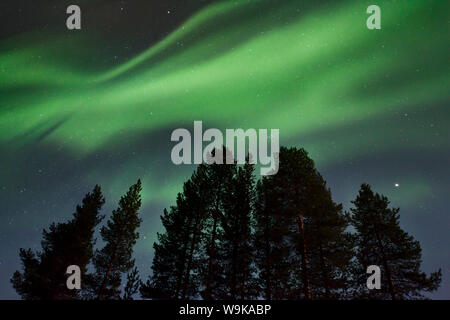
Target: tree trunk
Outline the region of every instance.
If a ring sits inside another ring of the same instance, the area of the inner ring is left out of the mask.
[[[319,247],[320,251],[320,258],[322,278],[324,283],[325,289],[325,295],[326,299],[330,299],[330,294],[329,281],[326,270],[325,265],[324,257],[323,252],[322,244],[321,243]]]
[[[114,261],[116,253],[119,244],[120,238],[116,243],[114,247],[113,253],[104,278],[101,286],[99,290],[97,299],[100,300],[101,300],[103,295],[103,291],[106,285],[110,272],[112,268],[112,265]]]
[[[397,300],[395,289],[395,286],[393,281],[392,276],[387,260],[384,249],[384,247],[380,238],[377,231],[375,231],[375,233],[380,250],[382,255],[383,265],[386,271],[386,274],[388,279],[389,291],[393,300]]]
[[[217,217],[215,214],[214,219],[213,228],[209,249],[209,257],[208,268],[208,272],[205,291],[205,299],[211,299],[211,280],[213,271],[213,267],[215,248],[216,233],[217,225]]]
[[[246,286],[247,278],[247,273],[248,271],[247,266],[248,268],[247,259],[247,251],[245,245],[242,252],[242,259],[243,265],[245,268],[246,269],[242,270],[242,276],[240,286],[240,299],[243,300],[247,298],[246,290],[247,290]]]
[[[181,264],[181,270],[179,270],[179,274],[177,278],[177,282],[175,295],[175,299],[179,299],[180,296],[181,286],[183,279],[186,262],[186,259],[189,242],[189,232],[186,232],[186,236],[184,240],[183,247],[183,251],[181,259],[180,258]],[[188,222],[186,227],[188,231],[191,226],[192,221],[192,217],[191,216],[188,218]]]
[[[270,233],[269,226],[269,217],[266,217],[265,233],[264,236],[265,244],[266,264],[266,276],[265,278],[266,288],[265,292],[266,296],[266,300],[271,300],[271,294],[272,296],[271,287],[271,279],[270,275],[271,271],[270,247],[270,242],[269,231]]]
[[[199,218],[197,217],[196,221],[195,219],[195,224],[193,229],[193,233],[191,243],[189,255],[187,267],[185,272],[183,288],[182,296],[182,300],[186,298],[187,289],[189,281],[191,268],[192,266],[193,254],[195,247],[196,239],[196,235],[199,222]]]
[[[232,252],[232,260],[231,267],[232,273],[231,278],[232,276],[231,283],[231,298],[232,300],[236,300],[237,276],[237,271],[238,273],[237,266],[237,239],[234,239],[234,242]],[[240,270],[241,272],[245,270]]]
[[[302,239],[301,248],[302,260],[301,262],[303,279],[304,291],[305,296],[307,300],[311,300],[312,298],[310,284],[308,271],[307,266],[307,256],[306,258],[307,250],[304,234],[304,229],[303,216],[300,212],[298,215],[299,221],[299,229]]]

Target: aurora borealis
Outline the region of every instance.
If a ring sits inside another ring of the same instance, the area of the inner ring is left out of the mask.
[[[1,3],[0,64],[0,241],[0,298],[17,298],[8,281],[12,272],[19,268],[18,248],[38,246],[41,230],[54,221],[62,221],[68,218],[83,195],[98,183],[106,193],[107,205],[103,213],[108,214],[128,186],[139,178],[143,178],[144,192],[143,223],[135,253],[143,277],[149,271],[153,240],[161,228],[159,217],[163,208],[172,204],[185,179],[191,174],[193,167],[173,165],[170,160],[170,132],[176,128],[191,127],[195,120],[202,120],[205,126],[219,128],[280,128],[280,144],[301,146],[308,150],[332,190],[334,199],[348,208],[361,183],[366,182],[389,197],[393,206],[399,207],[403,226],[422,243],[425,272],[442,267],[444,282],[434,298],[450,299],[450,218],[448,206],[450,142],[449,137],[450,103],[448,54],[450,46],[448,19],[449,1],[301,1],[297,0],[167,1],[162,4],[152,4],[145,1],[76,1],[82,11],[82,30],[69,32],[65,27],[67,1],[43,1],[39,6],[29,1],[8,1]],[[382,30],[368,30],[366,8],[371,4],[378,4],[382,11]]]

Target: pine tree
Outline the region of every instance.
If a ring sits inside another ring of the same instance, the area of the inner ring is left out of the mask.
[[[234,175],[229,184],[225,186],[223,201],[224,218],[222,223],[226,223],[223,234],[223,239],[220,244],[222,248],[222,258],[220,262],[223,275],[224,293],[219,298],[236,300],[237,299],[249,299],[257,296],[254,285],[254,273],[252,243],[252,216],[255,193],[254,188],[254,169],[253,165],[247,163],[234,169]]]
[[[77,206],[72,220],[65,223],[52,224],[48,230],[43,230],[42,252],[36,254],[29,250],[20,249],[20,254],[24,271],[23,273],[16,271],[11,281],[17,292],[25,299],[72,299],[80,297],[78,291],[66,289],[66,270],[69,265],[76,265],[80,267],[81,279],[86,279],[87,267],[93,256],[94,234],[95,228],[103,218],[99,213],[105,201],[99,186],[95,186],[92,192],[87,194],[84,198],[81,206]]]
[[[250,240],[251,201],[253,201],[253,167],[248,164],[238,169],[235,164],[225,165],[212,163],[199,165],[189,180],[184,184],[183,193],[178,195],[176,204],[161,217],[165,232],[158,235],[158,241],[154,244],[155,252],[152,268],[153,274],[141,289],[141,295],[145,298],[161,298],[178,299],[193,298],[214,299],[221,298],[225,299],[250,297],[252,279]],[[227,151],[223,149],[223,157],[227,157]]]
[[[441,269],[428,275],[420,271],[421,259],[421,250],[419,242],[402,229],[399,224],[399,208],[389,208],[389,200],[384,196],[377,193],[375,195],[368,184],[363,184],[355,201],[351,202],[355,205],[351,210],[352,214],[352,224],[356,230],[357,248],[357,266],[355,271],[356,293],[359,298],[382,299],[412,299],[423,298],[423,292],[430,292],[435,290],[439,287],[441,280]],[[381,270],[381,289],[368,290],[366,286],[367,270],[368,265],[378,265]]]
[[[149,277],[146,283],[142,285],[140,289],[141,297],[155,299],[175,299],[179,298],[179,294],[184,273],[187,241],[185,245],[183,242],[183,236],[182,234],[185,229],[186,216],[179,214],[178,207],[172,206],[169,213],[165,208],[161,217],[162,223],[166,231],[163,233],[157,233],[157,237],[158,241],[153,244],[154,252],[154,256],[152,266],[153,275]],[[177,204],[181,207],[182,198],[182,194],[178,193]]]
[[[201,180],[201,192],[202,196],[205,200],[205,214],[201,242],[201,246],[199,251],[200,263],[197,269],[203,288],[201,291],[202,298],[207,300],[220,298],[226,296],[225,275],[223,261],[223,241],[225,230],[228,226],[224,211],[224,198],[232,184],[233,177],[236,166],[235,164],[225,164],[229,152],[224,146],[221,150],[213,150],[210,156],[214,157],[217,153],[219,157],[222,157],[223,164],[213,163],[201,166],[202,174],[198,176]]]
[[[198,258],[198,252],[202,235],[205,213],[205,197],[202,196],[200,191],[203,179],[198,178],[203,174],[204,166],[199,166],[188,181],[184,182],[183,192],[178,194],[177,198],[176,205],[171,207],[168,212],[165,208],[163,216],[161,216],[162,223],[165,229],[165,233],[158,233],[157,237],[158,241],[153,244],[155,251],[152,267],[152,274],[144,285],[142,286],[140,291],[143,298],[161,299],[176,299],[197,298],[199,294],[199,288],[200,286],[196,270],[199,263]]]
[[[133,300],[133,296],[138,292],[141,285],[141,281],[140,281],[138,269],[135,266],[127,275],[127,280],[126,285],[124,289],[124,293],[122,299],[125,300]]]
[[[264,177],[256,183],[256,196],[254,216],[255,220],[255,231],[253,237],[253,249],[255,253],[255,264],[258,271],[257,286],[257,290],[265,300],[270,300],[278,296],[273,292],[274,282],[278,279],[286,279],[288,276],[279,276],[274,273],[278,270],[273,264],[280,260],[275,256],[281,251],[273,249],[276,244],[280,245],[281,242],[275,242],[275,232],[274,221],[275,223],[274,215],[268,202],[269,193],[267,189],[269,182],[268,177]]]
[[[45,292],[44,293],[45,287],[42,286],[45,280],[40,273],[40,262],[38,258],[34,252],[30,249],[26,250],[24,248],[20,248],[19,256],[21,260],[23,272],[16,271],[13,275],[11,281],[14,288],[19,295],[25,300],[48,299],[51,297],[51,293]]]
[[[350,219],[348,214],[342,213],[342,204],[337,204],[332,200],[331,191],[326,188],[326,183],[318,172],[316,178],[314,185],[310,186],[311,190],[308,201],[310,204],[308,209],[311,213],[309,218],[308,227],[305,231],[305,237],[309,244],[309,253],[308,257],[310,269],[309,273],[311,290],[311,297],[315,299],[340,299],[347,298],[351,275],[351,263],[354,253],[354,242],[353,237],[348,231]]]
[[[120,299],[120,287],[123,275],[133,269],[135,262],[132,257],[133,247],[140,234],[135,230],[140,226],[141,220],[138,213],[141,206],[141,192],[142,188],[140,179],[137,183],[131,186],[126,194],[120,199],[118,208],[114,210],[111,217],[108,221],[106,226],[102,227],[101,231],[101,235],[105,245],[102,249],[96,251],[94,258],[95,273],[91,290],[91,294],[96,295],[98,300],[105,299]]]
[[[280,148],[280,164],[278,174],[263,178],[258,187],[258,202],[256,218],[257,222],[257,229],[255,235],[255,246],[259,253],[257,262],[260,273],[260,284],[264,291],[266,299],[294,299],[302,297],[310,298],[310,289],[307,259],[307,245],[304,234],[305,214],[304,206],[306,197],[305,192],[309,182],[306,178],[315,172],[312,163],[303,150]]]
[[[194,217],[193,212],[186,210],[188,205],[183,194],[179,193],[177,197],[176,206],[172,206],[168,212],[165,208],[164,213],[161,217],[162,223],[165,229],[165,233],[158,233],[157,236],[158,241],[153,245],[155,251],[152,266],[152,275],[148,280],[141,288],[141,295],[143,298],[162,299],[178,299],[182,297],[186,272],[190,250],[190,245],[193,239],[193,234],[192,230]],[[184,190],[192,185],[185,183]],[[194,241],[194,250],[196,246]]]
[[[254,167],[249,164],[248,159],[244,165],[238,165],[234,162],[230,164],[220,164],[212,163],[202,166],[202,172],[201,195],[206,201],[206,214],[204,218],[201,246],[198,253],[199,261],[198,275],[201,280],[202,289],[200,293],[203,299],[248,299],[255,296],[254,288],[251,243],[251,225],[254,196]],[[220,150],[213,150],[211,156],[222,157],[223,163],[232,156],[230,151],[224,147]]]
[[[257,253],[256,261],[259,271],[259,284],[266,299],[292,299],[337,298],[343,296],[348,274],[347,267],[352,255],[352,244],[350,235],[346,231],[348,220],[342,212],[341,206],[334,203],[323,179],[317,171],[313,162],[304,149],[288,148],[281,148],[279,172],[275,175],[263,178],[257,187],[258,191],[255,214],[256,221],[255,246]]]

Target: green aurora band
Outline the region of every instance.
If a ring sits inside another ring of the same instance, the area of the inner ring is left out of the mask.
[[[81,33],[68,39],[54,34],[45,41],[38,41],[35,33],[17,36],[0,44],[0,142],[9,152],[4,158],[6,181],[21,175],[16,162],[28,160],[22,158],[23,150],[34,144],[63,148],[77,160],[92,157],[101,148],[180,126],[191,128],[194,120],[203,120],[205,126],[221,128],[280,128],[281,144],[304,146],[321,167],[367,154],[385,152],[404,146],[399,139],[391,139],[399,130],[384,123],[395,114],[418,112],[426,105],[425,117],[449,99],[448,49],[450,45],[448,30],[449,1],[376,1],[382,9],[382,29],[373,31],[366,29],[366,9],[371,1],[337,1],[332,4],[299,10],[299,1],[282,1],[277,5],[269,5],[267,1],[224,1],[206,7],[191,17],[165,38],[138,55],[120,64],[96,68],[96,47],[102,47],[102,42],[91,33]],[[186,175],[172,175],[162,187],[152,183],[153,172],[161,166],[147,153],[139,158],[126,160],[121,165],[129,176],[144,178],[145,200],[172,201]],[[122,171],[118,170],[106,178],[96,171],[90,172],[81,178],[92,184],[107,180],[106,188],[115,197],[123,192],[131,181],[124,181]],[[413,125],[406,125],[402,128],[409,149],[428,144],[423,132]],[[420,177],[412,175],[406,197],[429,196],[431,188]],[[433,148],[449,149],[448,135],[443,134],[433,139]],[[341,132],[332,142],[313,137],[334,130]],[[437,120],[436,126],[445,127],[450,119],[450,113],[447,109]],[[365,125],[368,121],[372,124],[363,135],[354,134],[351,128]],[[163,143],[170,145],[170,138],[168,134]],[[266,14],[254,14],[264,11],[264,4],[268,8]]]

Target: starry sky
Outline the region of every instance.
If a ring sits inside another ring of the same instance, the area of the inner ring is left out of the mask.
[[[202,120],[204,128],[233,128],[280,129],[280,145],[305,147],[328,183],[334,198],[348,209],[362,183],[370,183],[375,190],[388,196],[393,206],[400,207],[401,225],[420,241],[423,251],[423,271],[430,272],[442,267],[443,281],[441,288],[429,297],[450,300],[450,216],[448,212],[448,193],[450,189],[449,88],[450,73],[448,60],[450,44],[449,21],[450,3],[446,1],[369,1],[229,0],[225,1],[187,0],[146,1],[66,0],[2,0],[0,7],[0,299],[18,299],[8,280],[19,266],[19,247],[39,249],[42,229],[53,223],[67,220],[83,197],[96,184],[102,185],[107,201],[103,212],[109,214],[127,188],[139,178],[143,178],[143,222],[135,249],[137,264],[143,278],[148,275],[153,254],[152,244],[162,227],[159,218],[163,208],[174,203],[176,194],[193,170],[193,166],[175,166],[170,159],[171,148],[170,133],[177,128],[193,129],[193,120]],[[66,9],[72,3],[81,7],[82,30],[68,30]],[[382,30],[368,30],[366,8],[372,4],[381,6]]]

